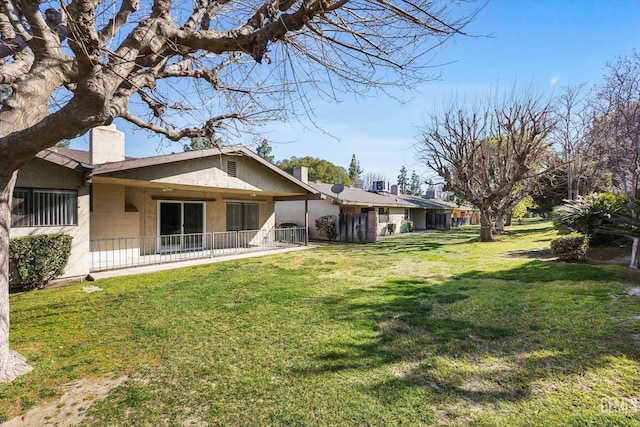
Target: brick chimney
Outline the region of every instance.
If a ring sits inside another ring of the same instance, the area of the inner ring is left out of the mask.
[[[125,160],[125,142],[124,133],[117,130],[115,124],[105,126],[100,126],[93,128],[90,132],[90,136],[89,140],[90,146],[90,160],[91,164],[102,164],[112,162],[116,162]]]
[[[301,166],[299,167],[294,167],[293,172],[293,176],[301,181],[305,183],[308,183],[308,168],[306,167]]]

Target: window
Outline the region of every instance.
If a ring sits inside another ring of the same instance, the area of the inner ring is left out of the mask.
[[[229,202],[227,205],[227,231],[254,230],[258,230],[258,203],[253,203]]]
[[[406,208],[404,210],[404,220],[409,220],[411,219],[410,214],[410,210]]]
[[[389,221],[389,208],[379,208],[378,211],[379,222],[382,223],[388,223]]]
[[[158,201],[158,232],[160,236],[158,251],[164,252],[194,249],[202,249],[204,246],[203,234],[205,230],[205,202]]]
[[[13,191],[12,210],[12,227],[77,225],[77,191],[69,190],[37,189],[17,188]]]

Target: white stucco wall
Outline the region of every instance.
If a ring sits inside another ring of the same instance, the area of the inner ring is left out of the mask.
[[[82,173],[38,159],[33,159],[19,170],[16,187],[47,189],[78,190],[78,224],[69,226],[25,227],[13,227],[10,231],[10,237],[14,237],[58,233],[63,233],[71,235],[73,239],[70,257],[65,271],[61,277],[64,278],[88,275],[90,266],[89,251],[89,233],[90,229],[89,214],[90,207],[89,188],[82,185]]]
[[[418,209],[411,209],[411,219],[413,222],[413,226],[415,230],[426,230],[426,210],[417,208]]]
[[[265,192],[287,194],[303,194],[304,190],[288,179],[273,172],[274,171],[250,158],[246,157],[221,155],[162,164],[106,173],[98,176],[102,177],[141,182],[161,184],[169,187],[192,186],[212,189],[244,191],[248,193],[255,192]],[[236,163],[236,177],[230,176],[227,172],[229,160]]]
[[[284,202],[278,201],[275,205],[275,219],[277,223],[294,223],[302,227],[304,226],[305,214],[305,201],[296,201]],[[312,239],[321,239],[315,226],[315,220],[323,216],[330,215],[339,215],[340,209],[338,205],[334,205],[331,198],[324,200],[314,200],[308,201],[309,223],[309,237]]]
[[[383,235],[387,234],[387,225],[392,223],[396,224],[395,233],[400,233],[401,229],[401,225],[404,219],[404,208],[389,208],[389,222],[382,222],[378,214],[378,234]],[[378,208],[377,207],[375,211],[378,212]]]

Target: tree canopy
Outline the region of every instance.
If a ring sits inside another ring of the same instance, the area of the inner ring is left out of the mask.
[[[350,186],[352,182],[347,172],[343,167],[337,166],[326,160],[308,156],[300,158],[294,157],[289,159],[281,160],[276,162],[276,166],[289,173],[292,174],[295,167],[308,167],[308,178],[310,182],[318,181],[331,184],[342,184]]]
[[[214,148],[220,146],[223,142],[218,138],[212,139],[208,137],[193,137],[195,138],[190,138],[190,142],[187,144],[183,144],[183,151],[193,151],[206,149],[210,148]]]
[[[548,164],[551,143],[547,138],[555,125],[551,104],[528,93],[513,93],[501,100],[491,99],[484,105],[472,107],[466,105],[451,105],[441,114],[433,115],[424,127],[418,155],[425,165],[442,179],[445,190],[453,191],[467,201],[475,205],[480,211],[481,241],[492,241],[495,220],[503,218],[503,214],[531,191],[533,184],[533,179],[553,169],[553,165]]]

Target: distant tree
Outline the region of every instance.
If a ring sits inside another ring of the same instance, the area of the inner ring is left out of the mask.
[[[66,139],[64,139],[60,141],[55,145],[56,147],[69,148],[70,144],[70,140]]]
[[[383,174],[372,172],[368,172],[362,175],[363,187],[366,190],[370,190],[372,187],[374,182],[382,181],[387,182],[389,182],[389,179]]]
[[[560,167],[541,175],[537,178],[531,194],[534,202],[538,207],[534,209],[541,217],[546,218],[551,213],[554,207],[562,204],[567,197],[567,173],[565,168]]]
[[[363,170],[360,166],[360,162],[356,160],[355,154],[353,154],[348,170],[348,174],[351,180],[353,187],[362,188],[363,186],[363,182],[361,176],[363,174]]]
[[[601,157],[596,155],[593,151],[594,145],[589,143],[588,137],[591,126],[593,115],[592,108],[585,93],[584,84],[573,87],[566,87],[556,100],[556,109],[557,124],[551,136],[559,149],[562,166],[566,172],[566,183],[567,189],[565,198],[572,200],[593,192],[598,184],[597,179],[601,175],[596,172],[600,169]]]
[[[420,176],[413,169],[409,185],[409,189],[408,194],[416,196],[420,196],[422,193],[422,182]]]
[[[592,136],[594,142],[603,148],[599,151],[606,154],[614,185],[625,194],[632,216],[638,214],[632,208],[640,197],[640,53],[634,50],[630,54],[617,57],[615,61],[607,65],[602,84],[596,90],[596,99],[595,106],[598,116],[593,125]],[[640,268],[640,238],[634,236],[632,247],[630,267],[636,269]]]
[[[351,185],[352,183],[347,171],[342,167],[337,166],[326,160],[308,156],[300,158],[294,157],[276,162],[276,166],[292,175],[294,167],[308,167],[308,177],[309,181],[319,181],[325,183]]]
[[[256,150],[256,154],[271,163],[274,163],[274,157],[275,156],[271,155],[272,149],[267,139],[262,139],[262,140],[260,144],[257,148]]]
[[[190,139],[190,144],[183,144],[183,149],[185,152],[189,151],[193,151],[206,149],[219,147],[222,143],[222,140],[219,138],[214,138],[212,139],[208,137],[194,137]]]
[[[511,215],[512,219],[518,220],[520,224],[523,221],[521,221],[526,215],[529,210],[536,208],[536,205],[534,201],[532,196],[526,196],[515,205],[511,211]]]
[[[420,145],[423,149],[420,156],[427,166],[444,181],[444,190],[453,191],[465,200],[475,205],[480,211],[481,232],[479,240],[483,242],[494,241],[493,232],[495,226],[496,206],[502,206],[505,211],[515,196],[521,198],[525,195],[515,190],[530,180],[551,170],[553,166],[543,165],[543,159],[547,158],[551,143],[546,139],[554,127],[551,105],[528,93],[520,95],[513,93],[501,100],[490,100],[481,107],[471,108],[465,105],[452,105],[441,115],[432,115],[430,123],[425,126]]]
[[[397,184],[400,192],[407,195],[409,182],[408,176],[408,172],[405,166],[403,165],[400,170],[400,173],[397,178]]]

